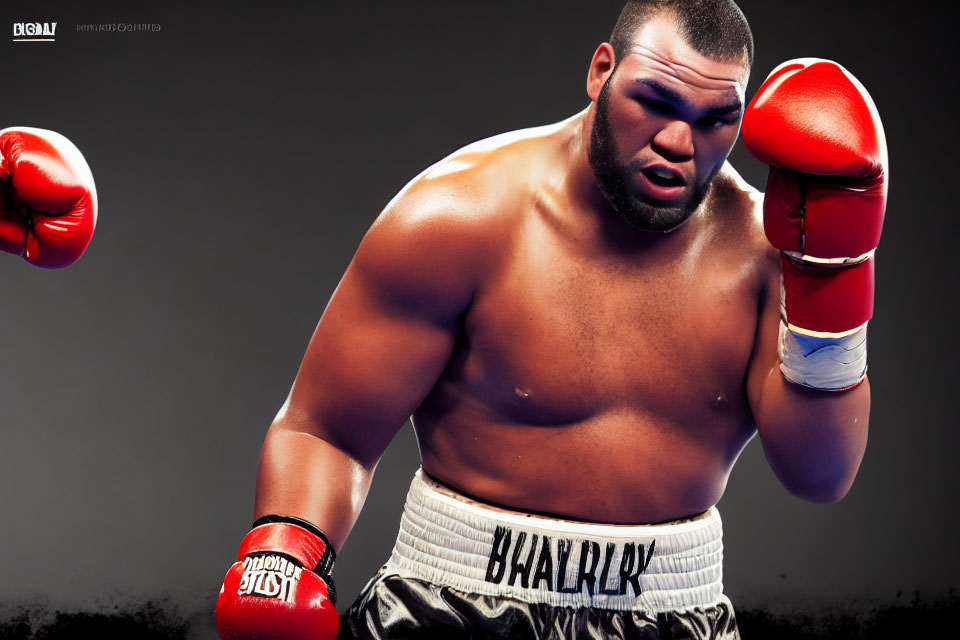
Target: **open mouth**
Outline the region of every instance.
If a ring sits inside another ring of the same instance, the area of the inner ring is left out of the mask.
[[[654,166],[641,170],[646,178],[652,183],[658,186],[667,187],[680,187],[686,184],[681,174],[675,171],[659,166]]]

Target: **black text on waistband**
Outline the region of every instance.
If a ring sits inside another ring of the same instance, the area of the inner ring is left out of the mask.
[[[498,584],[505,582],[507,586],[540,589],[562,593],[581,593],[585,589],[588,594],[626,595],[628,586],[632,588],[634,598],[642,593],[638,577],[647,569],[655,549],[655,540],[651,540],[649,545],[633,542],[616,543],[607,541],[602,555],[600,543],[593,540],[552,539],[548,536],[530,535],[525,531],[519,531],[514,537],[514,529],[497,525],[488,559],[485,581]],[[616,584],[609,584],[612,579]]]

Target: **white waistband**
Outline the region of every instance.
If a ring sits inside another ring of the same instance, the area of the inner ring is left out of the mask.
[[[529,603],[622,610],[640,610],[652,614],[713,606],[727,600],[722,593],[722,525],[716,507],[695,519],[656,525],[618,525],[572,522],[514,512],[502,512],[439,492],[437,484],[418,469],[409,489],[395,546],[385,572],[455,588],[465,592],[513,598]]]

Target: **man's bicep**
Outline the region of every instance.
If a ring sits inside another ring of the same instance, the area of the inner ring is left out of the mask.
[[[336,290],[310,341],[287,404],[285,419],[349,452],[366,464],[376,462],[397,431],[434,385],[449,358],[456,340],[456,321],[431,317],[394,307],[389,300],[380,300],[351,266]]]
[[[310,342],[287,403],[277,422],[283,427],[311,433],[347,451],[366,465],[374,464],[397,431],[435,385],[454,349],[461,318],[471,302],[475,285],[476,231],[467,218],[447,213],[445,202],[420,196],[397,199],[370,228],[326,308]]]

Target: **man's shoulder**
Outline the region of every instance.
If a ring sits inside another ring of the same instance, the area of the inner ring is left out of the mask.
[[[718,225],[729,234],[730,239],[741,245],[748,240],[754,250],[770,248],[763,230],[763,194],[747,182],[729,162],[725,162],[715,179],[710,196]]]
[[[482,211],[495,212],[501,207],[517,200],[522,193],[531,189],[551,161],[551,149],[556,144],[555,140],[564,122],[503,133],[473,142],[455,151],[427,168],[417,176],[398,194],[398,198],[410,197],[419,198],[427,197],[431,202],[453,197],[457,206],[474,215]]]
[[[747,182],[727,161],[715,178],[711,196],[713,202],[716,224],[716,236],[720,241],[723,250],[741,254],[739,260],[753,263],[760,281],[765,283],[775,276],[779,277],[779,253],[767,240],[763,226],[763,194]]]
[[[386,286],[402,291],[406,289],[423,294],[423,283],[440,298],[462,299],[508,249],[523,208],[521,204],[535,182],[540,159],[547,155],[544,149],[556,125],[506,133],[469,144],[427,168],[402,188],[387,205],[366,234],[355,259],[355,266]]]
[[[727,160],[715,178],[711,195],[715,207],[722,211],[726,217],[736,224],[746,226],[755,231],[762,231],[762,212],[763,194],[747,182]]]
[[[521,205],[536,188],[539,179],[548,169],[552,141],[562,123],[500,134],[468,144],[428,167],[404,186],[388,204],[373,226],[387,226],[395,233],[422,235],[429,231],[438,231],[449,240],[467,238],[476,241],[509,232],[509,228],[517,222]]]
[[[520,129],[502,133],[475,141],[457,150],[425,170],[421,175],[431,175],[448,170],[451,164],[462,170],[473,170],[477,172],[477,177],[482,177],[483,171],[511,167],[518,163],[542,160],[547,153],[547,149],[570,124],[573,117],[563,121],[551,124]]]

